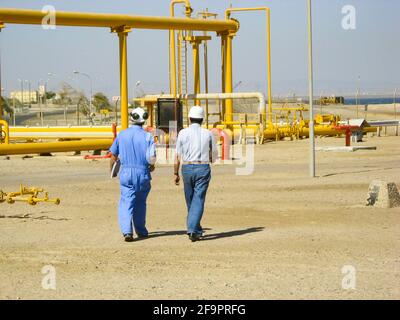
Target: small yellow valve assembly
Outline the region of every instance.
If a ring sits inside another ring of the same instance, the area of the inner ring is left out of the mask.
[[[18,201],[26,202],[31,205],[35,205],[39,202],[49,202],[58,205],[60,204],[60,198],[50,199],[48,193],[43,190],[45,189],[33,187],[24,187],[21,183],[19,192],[13,192],[7,193],[0,190],[0,203],[6,202],[9,204],[13,204]],[[44,197],[39,196],[40,193],[44,193]]]

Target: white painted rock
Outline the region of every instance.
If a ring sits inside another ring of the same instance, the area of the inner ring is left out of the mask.
[[[389,208],[396,207],[400,206],[400,195],[397,188],[396,184],[393,182],[387,182],[379,180],[374,180],[370,183],[368,194],[367,205],[382,208]]]

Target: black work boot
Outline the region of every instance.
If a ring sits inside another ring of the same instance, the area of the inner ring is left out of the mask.
[[[124,234],[124,238],[125,242],[130,242],[134,241],[134,239],[132,234]]]
[[[193,242],[199,241],[201,239],[201,235],[197,233],[189,233],[188,235],[190,240]]]

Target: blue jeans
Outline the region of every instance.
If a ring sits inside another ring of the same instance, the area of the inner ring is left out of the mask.
[[[187,220],[187,233],[195,233],[202,234],[203,231],[200,223],[203,215],[206,194],[211,178],[211,170],[208,164],[190,164],[186,165],[182,165],[182,173],[184,184],[185,199],[186,201],[188,211]]]
[[[146,200],[151,188],[150,179],[151,181],[150,173],[146,170],[139,168],[133,168],[122,167],[120,174],[120,186],[121,194],[119,206],[119,223],[122,234],[133,234],[133,227],[137,235],[143,236],[147,236],[148,232],[145,225],[146,223]]]

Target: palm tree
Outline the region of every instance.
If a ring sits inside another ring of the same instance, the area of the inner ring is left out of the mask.
[[[98,112],[102,109],[112,110],[112,107],[109,101],[109,100],[105,94],[101,92],[97,92],[93,97],[93,102],[92,102]]]

